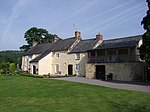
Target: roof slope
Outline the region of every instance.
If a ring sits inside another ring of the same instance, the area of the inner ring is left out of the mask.
[[[88,50],[92,50],[94,46],[95,46],[98,41],[99,40],[93,39],[88,39],[86,40],[82,40],[72,49],[70,53],[74,53],[85,52]]]
[[[40,54],[48,50],[49,49],[51,49],[53,45],[52,43],[42,43],[44,44],[39,44],[35,46],[30,49],[25,53],[23,54],[24,56],[27,55]]]
[[[31,54],[36,54],[37,51],[38,53],[38,48],[40,50],[39,53],[41,53],[41,54],[29,62],[37,62],[47,55],[51,52],[53,51],[53,52],[57,51],[61,51],[68,50],[71,46],[76,40],[76,39],[74,36],[73,38],[63,39],[65,40],[60,40],[54,43],[52,43],[48,45],[46,43],[41,46],[41,49],[38,44],[35,48],[33,46],[33,48],[28,54],[31,52],[33,53]]]
[[[70,38],[62,40],[57,41],[54,45],[52,49],[52,51],[61,51],[68,50],[71,46],[76,40],[78,38],[72,37],[74,38]]]
[[[133,36],[121,38],[115,39],[105,40],[96,48],[94,50],[109,49],[118,48],[133,47],[137,45],[139,41],[142,37],[142,35],[136,35],[138,36]]]
[[[38,56],[29,62],[37,62],[46,56],[51,52],[51,49],[48,50]]]

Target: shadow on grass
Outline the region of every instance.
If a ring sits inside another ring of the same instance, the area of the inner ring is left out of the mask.
[[[142,82],[130,81],[124,81],[116,80],[112,80],[110,81],[105,81],[108,82],[114,83],[125,84],[130,84],[137,85],[150,86],[150,82]]]
[[[114,109],[119,110],[121,112],[150,112],[150,110],[147,109],[146,106],[142,106],[138,104],[133,105],[135,104],[128,104],[130,103],[125,104],[119,103],[114,103],[114,102],[110,105],[112,105]]]

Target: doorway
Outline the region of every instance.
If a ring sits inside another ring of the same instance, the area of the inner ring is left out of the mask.
[[[150,81],[150,66],[147,66],[147,81]]]
[[[105,80],[105,65],[96,65],[96,79],[100,79]]]
[[[36,74],[36,67],[37,66],[33,65],[33,74]]]
[[[73,65],[68,65],[68,75],[73,75]]]

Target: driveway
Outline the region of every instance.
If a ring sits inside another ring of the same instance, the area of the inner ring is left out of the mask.
[[[112,82],[108,81],[105,81],[93,79],[89,79],[82,77],[65,77],[61,78],[52,78],[58,80],[63,80],[67,81],[76,82],[82,83],[95,85],[107,87],[121,89],[126,90],[130,90],[143,92],[150,93],[150,84],[146,83],[138,82],[134,82],[118,81],[110,81]]]

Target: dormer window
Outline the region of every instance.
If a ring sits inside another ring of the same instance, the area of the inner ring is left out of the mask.
[[[80,53],[76,53],[75,55],[75,59],[78,60],[80,59]]]

